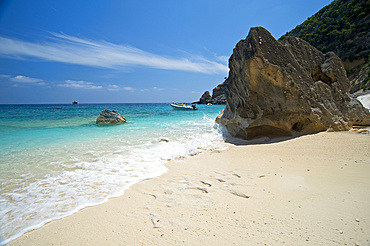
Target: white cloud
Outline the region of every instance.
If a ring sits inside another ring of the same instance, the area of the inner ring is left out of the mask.
[[[34,78],[29,77],[20,75],[14,77],[7,75],[1,75],[0,77],[7,78],[11,81],[16,83],[18,84],[14,84],[13,87],[19,87],[19,84],[27,84],[41,86],[46,86],[47,84],[42,79]]]
[[[108,85],[108,90],[111,91],[118,91],[122,89],[117,85]]]
[[[92,41],[63,34],[51,33],[52,42],[39,43],[19,40],[4,37],[0,37],[0,54],[11,56],[15,58],[19,57],[35,57],[43,60],[88,66],[101,67],[115,69],[122,69],[131,66],[141,66],[161,69],[196,72],[210,74],[218,74],[227,73],[228,69],[226,65],[222,63],[210,60],[197,56],[189,56],[192,58],[167,57],[150,53],[134,47],[126,45],[118,45],[104,41]]]
[[[152,90],[159,91],[165,90],[163,88],[155,87],[153,87]]]
[[[53,86],[69,88],[76,89],[83,89],[94,90],[105,89],[109,91],[120,91],[135,92],[139,91],[143,92],[154,91],[161,91],[165,89],[157,87],[146,88],[144,89],[139,89],[128,86],[120,86],[115,84],[101,85],[92,82],[80,80],[66,80],[50,84],[50,85],[46,84],[43,79],[29,77],[21,75],[16,76],[6,75],[1,75],[0,73],[0,78],[3,78],[14,83],[11,85],[14,87],[23,87],[26,85],[32,85],[43,86],[46,88],[50,88]]]
[[[93,84],[95,83],[84,81],[80,81],[68,80],[64,80],[66,81],[62,84],[58,84],[58,86],[63,87],[79,89],[101,89],[104,87],[102,86]]]
[[[128,91],[135,91],[135,88],[129,87],[124,87],[121,89]]]
[[[163,91],[164,89],[165,88],[154,87],[150,87],[152,88],[148,88],[140,89],[141,92],[145,92],[156,91]]]
[[[20,75],[10,78],[11,81],[21,83],[36,83],[43,82],[43,80],[42,79],[32,78],[25,76]]]
[[[132,87],[123,87],[116,85],[108,85],[107,87],[108,91],[123,91],[121,90],[129,91],[133,92],[137,90],[136,89]]]
[[[218,58],[216,59],[226,64],[228,63],[229,59],[229,57],[225,56],[219,56],[215,58]]]

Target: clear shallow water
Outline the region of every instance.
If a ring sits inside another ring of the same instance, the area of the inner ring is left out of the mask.
[[[124,190],[143,179],[155,177],[167,171],[164,165],[166,161],[197,154],[203,151],[222,147],[223,140],[221,132],[214,120],[224,107],[220,105],[207,106],[199,104],[199,110],[195,111],[174,110],[167,104],[80,104],[76,105],[0,105],[0,245],[10,241],[27,231],[39,227],[49,221],[69,215],[84,207],[102,203],[111,197],[122,195]],[[128,123],[116,126],[99,126],[95,124],[96,117],[105,109],[115,110],[125,116]]]

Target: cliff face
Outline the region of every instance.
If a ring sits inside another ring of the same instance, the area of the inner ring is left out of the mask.
[[[288,37],[281,42],[276,41],[268,31],[261,27],[251,28],[248,37],[237,44],[229,61],[229,77],[225,82],[227,103],[226,107],[216,120],[227,128],[230,134],[234,136],[249,139],[261,136],[276,135],[283,135],[287,136],[317,132],[331,128],[335,130],[348,130],[354,123],[365,125],[370,125],[369,112],[356,100],[351,98],[348,93],[350,85],[346,76],[346,72],[341,61],[334,53],[330,52],[325,55],[303,40],[293,37]]]
[[[214,104],[226,104],[226,95],[225,93],[226,89],[226,85],[227,84],[224,83],[220,84],[216,87],[213,90],[211,103]]]
[[[370,90],[370,57],[368,61],[365,65],[364,65],[359,73],[351,82],[352,86],[350,90],[350,93],[354,93],[361,90]]]

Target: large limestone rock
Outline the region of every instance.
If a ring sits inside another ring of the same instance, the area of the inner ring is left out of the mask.
[[[230,74],[225,82],[226,88],[227,106],[215,121],[224,125],[232,136],[249,139],[262,136],[277,135],[290,136],[317,132],[331,129],[336,131],[349,129],[353,124],[362,125],[370,125],[369,111],[363,108],[359,102],[349,96],[349,90],[350,84],[347,78],[346,73],[341,61],[334,53],[330,52],[325,55],[300,38],[290,37],[281,42],[276,41],[268,31],[261,27],[251,28],[248,37],[237,44],[229,61]]]
[[[126,121],[126,119],[121,115],[115,111],[114,110],[112,111],[105,109],[107,110],[103,110],[96,120],[96,124],[118,124],[125,123]]]

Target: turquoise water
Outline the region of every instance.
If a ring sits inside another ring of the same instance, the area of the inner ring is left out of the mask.
[[[199,105],[197,111],[188,111],[174,110],[167,104],[79,104],[77,105],[0,105],[0,245],[10,241],[27,231],[41,226],[49,221],[69,215],[84,207],[100,204],[112,197],[122,195],[123,191],[134,183],[163,174],[166,170],[164,163],[168,161],[223,147],[222,133],[214,120],[224,107],[220,105],[207,106]],[[99,126],[95,124],[96,117],[105,109],[115,110],[120,113],[127,119],[127,123],[114,126]]]

